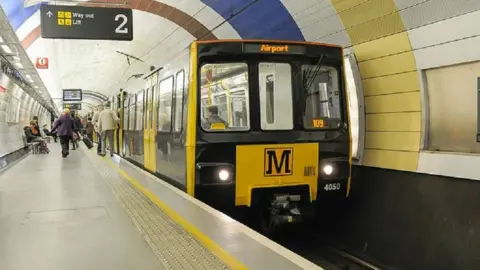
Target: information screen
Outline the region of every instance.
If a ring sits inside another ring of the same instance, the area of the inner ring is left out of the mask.
[[[82,101],[82,90],[80,89],[64,89],[63,92],[63,101]]]
[[[63,106],[64,109],[69,108],[67,109],[74,110],[82,110],[82,108],[81,103],[64,103]]]

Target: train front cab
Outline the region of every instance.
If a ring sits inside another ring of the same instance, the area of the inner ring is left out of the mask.
[[[190,94],[195,90],[196,95],[189,95],[189,106],[187,142],[187,183],[195,183],[186,189],[190,194],[215,207],[223,210],[229,206],[254,208],[267,211],[273,223],[293,222],[302,219],[305,213],[309,213],[315,202],[328,203],[337,198],[344,200],[349,194],[351,158],[351,144],[344,77],[342,48],[308,43],[286,43],[262,41],[224,42],[195,42],[191,47],[191,63],[192,71]],[[206,120],[212,106],[218,110],[218,115],[226,124]]]

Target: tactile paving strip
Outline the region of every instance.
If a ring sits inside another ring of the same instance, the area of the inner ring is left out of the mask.
[[[226,265],[213,254],[204,247],[194,238],[180,226],[164,213],[151,201],[108,165],[103,163],[95,153],[86,149],[82,145],[82,148],[90,160],[103,177],[108,182],[116,196],[125,208],[127,213],[143,236],[156,255],[167,269],[203,269],[207,270],[222,269],[228,269]]]

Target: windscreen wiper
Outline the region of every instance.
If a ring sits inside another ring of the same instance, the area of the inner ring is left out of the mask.
[[[325,57],[325,54],[322,54],[319,59],[315,66],[308,69],[304,78],[304,87],[306,87],[305,90],[308,93],[310,91],[310,87],[311,87],[322,66],[322,63]]]

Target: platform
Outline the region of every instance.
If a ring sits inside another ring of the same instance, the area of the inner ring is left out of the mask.
[[[60,158],[60,144],[50,144],[51,151],[50,155],[30,155],[0,174],[0,270],[104,269],[296,269],[322,269],[310,262],[262,236],[238,222],[200,202],[118,157],[102,158],[96,155],[94,150],[88,150],[82,146],[65,159]]]

